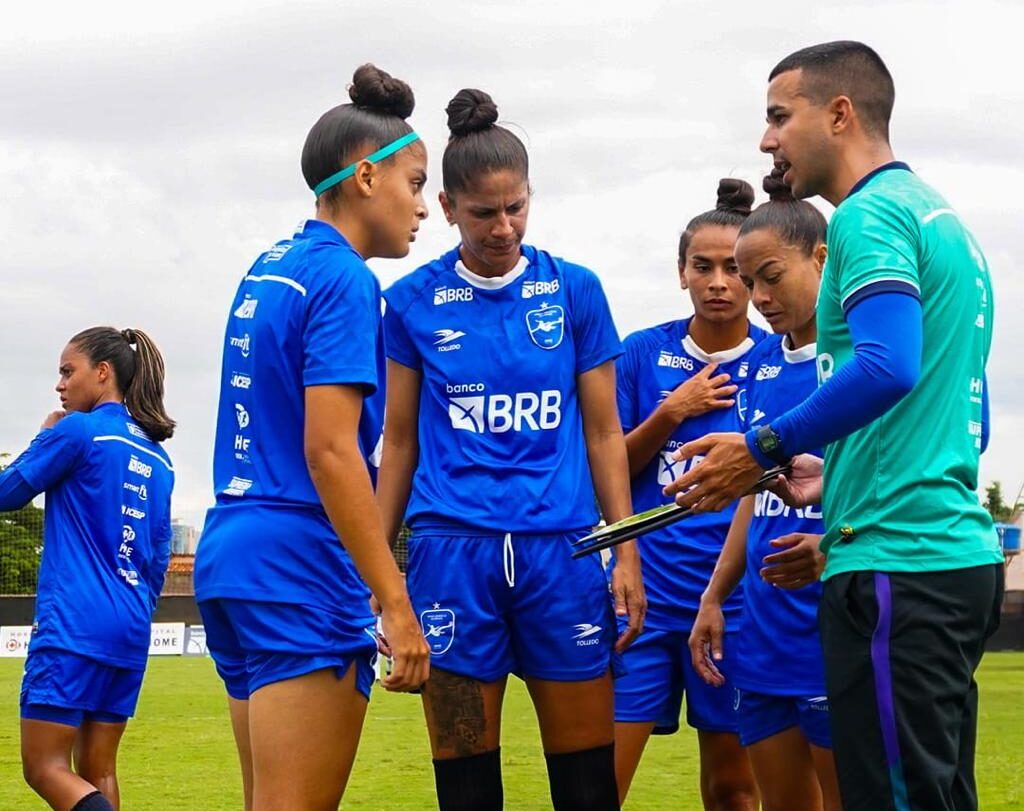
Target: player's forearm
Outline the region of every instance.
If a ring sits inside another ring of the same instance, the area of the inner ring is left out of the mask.
[[[397,540],[411,492],[411,485],[418,459],[418,444],[413,437],[402,441],[390,441],[386,431],[383,447],[382,459],[377,481],[376,496],[381,515],[384,535],[389,545],[393,548]]]
[[[330,521],[360,575],[383,606],[396,605],[406,601],[406,591],[396,563],[385,540],[380,515],[365,462],[354,437],[351,441],[307,452],[307,463],[311,477]]]
[[[25,480],[19,471],[15,468],[10,467],[0,472],[0,511],[7,511],[20,509],[30,502],[37,493]]]
[[[724,544],[711,578],[701,600],[721,605],[725,602],[742,580],[745,572],[746,564],[746,548],[748,528],[752,518],[755,496],[746,496],[740,502],[735,512]]]
[[[625,439],[630,477],[635,478],[645,469],[661,450],[679,424],[664,409],[656,409],[637,427],[626,434]]]

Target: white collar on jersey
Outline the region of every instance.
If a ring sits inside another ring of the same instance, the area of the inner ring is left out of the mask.
[[[502,276],[496,277],[484,277],[474,273],[465,266],[461,259],[457,259],[454,270],[456,274],[466,282],[478,288],[490,290],[499,290],[513,283],[524,274],[530,264],[526,256],[521,256],[514,268]]]
[[[696,344],[688,333],[682,340],[682,347],[688,354],[704,363],[721,363],[736,360],[748,352],[756,344],[749,336],[737,346],[729,349],[712,353],[707,353]]]
[[[782,340],[782,346],[784,358],[786,362],[793,364],[805,362],[816,358],[816,342],[812,342],[795,350],[788,347],[789,341],[789,336],[787,333]]]

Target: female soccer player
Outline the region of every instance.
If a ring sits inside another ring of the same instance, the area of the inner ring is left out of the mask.
[[[754,190],[742,180],[721,180],[716,208],[692,219],[680,237],[678,263],[681,287],[689,292],[695,315],[640,331],[626,338],[625,353],[618,363],[618,401],[633,480],[633,506],[636,513],[668,502],[661,489],[679,474],[671,455],[678,446],[707,432],[738,428],[737,402],[752,370],[747,355],[766,333],[747,321],[749,295],[739,276],[733,250],[739,228],[749,214]],[[747,758],[738,741],[732,690],[708,688],[691,668],[687,640],[704,589],[725,539],[733,508],[685,521],[641,539],[649,605],[646,631],[624,658],[628,675],[616,681],[616,768],[620,793],[624,800],[650,734],[675,732],[684,692],[687,700],[687,722],[698,731],[701,759],[701,791],[706,810],[756,807],[754,784]],[[742,598],[738,593],[724,606],[728,617],[738,617]]]
[[[817,546],[824,531],[820,507],[789,508],[772,492],[744,497],[735,515],[727,541],[705,593],[689,640],[693,666],[708,684],[722,685],[721,662],[731,661],[731,679],[739,694],[738,713],[740,741],[748,750],[765,811],[796,809],[838,811],[841,807],[831,745],[823,659],[816,619],[821,590],[818,579],[825,561]],[[735,251],[741,278],[750,290],[753,304],[769,323],[776,334],[759,344],[749,357],[753,381],[748,385],[742,429],[757,428],[808,398],[817,387],[815,364],[815,309],[825,254],[826,219],[811,204],[796,201],[776,173],[764,180],[772,201],[756,209],[741,228]],[[721,646],[726,625],[721,606],[742,579],[745,604],[734,648]]]
[[[509,672],[525,678],[539,718],[554,808],[593,811],[618,808],[613,765],[613,649],[622,650],[639,631],[645,610],[639,560],[633,542],[624,547],[611,577],[617,614],[630,620],[619,641],[604,572],[596,555],[573,562],[570,545],[598,520],[594,496],[609,521],[630,513],[626,453],[615,410],[614,358],[622,351],[603,291],[594,273],[523,243],[530,200],[527,152],[518,137],[498,125],[493,99],[479,90],[461,90],[446,108],[451,137],[443,157],[442,209],[462,240],[456,248],[398,281],[385,293],[389,388],[383,458],[378,491],[388,537],[395,538],[404,514],[412,530],[408,574],[409,590],[432,652],[432,672],[423,695],[441,811],[500,809],[503,801],[499,751],[500,708]]]
[[[350,772],[372,684],[376,644],[365,581],[383,606],[382,625],[394,655],[395,669],[383,682],[390,689],[414,689],[428,677],[428,653],[399,573],[385,541],[373,496],[370,462],[381,433],[381,403],[372,396],[384,386],[379,284],[364,262],[367,257],[404,257],[427,210],[422,197],[427,153],[406,121],[415,103],[409,86],[369,64],[357,69],[349,92],[353,102],[328,110],[311,129],[302,153],[302,171],[316,198],[316,216],[259,257],[239,285],[227,324],[214,461],[216,503],[209,513],[197,556],[196,590],[212,656],[225,683],[241,764],[247,809],[320,809],[337,807]]]
[[[175,425],[163,409],[164,363],[155,343],[141,330],[94,327],[74,335],[61,353],[57,387],[63,409],[47,415],[40,432],[25,451],[0,474],[0,511],[20,508],[41,492],[46,494],[44,548],[38,582],[35,622],[21,690],[21,742],[25,781],[53,808],[59,811],[108,811],[119,808],[116,760],[119,743],[136,706],[147,661],[152,614],[163,584],[170,551],[170,499],[175,475],[167,454],[158,444],[172,436]]]

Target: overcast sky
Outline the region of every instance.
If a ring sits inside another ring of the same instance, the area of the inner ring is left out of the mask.
[[[718,178],[736,175],[759,187],[770,162],[758,152],[767,73],[778,60],[798,47],[833,39],[862,39],[877,49],[893,72],[898,93],[892,130],[895,153],[940,190],[978,236],[992,266],[996,296],[995,342],[988,372],[993,406],[993,441],[982,463],[982,482],[998,479],[1014,493],[1024,477],[1024,318],[1019,236],[1024,188],[1024,91],[1019,33],[1024,27],[1024,4],[1008,2],[869,2],[822,0],[813,3],[573,2],[455,3],[447,0],[295,2],[185,0],[167,4],[97,1],[88,3],[19,3],[6,9],[0,35],[0,225],[4,242],[0,269],[0,451],[20,452],[58,401],[53,391],[58,356],[69,335],[95,323],[144,328],[156,338],[168,362],[168,409],[180,427],[168,446],[177,470],[175,514],[198,526],[211,499],[211,454],[223,328],[233,291],[255,255],[312,212],[312,198],[298,170],[302,141],[318,114],[343,100],[354,67],[369,60],[411,83],[418,102],[411,122],[424,138],[431,155],[431,216],[407,260],[371,262],[385,285],[455,244],[436,203],[446,103],[461,87],[480,87],[496,98],[503,121],[515,124],[530,150],[533,200],[527,241],[596,269],[604,282],[621,334],[691,312],[677,285],[674,250],[686,220],[713,205]]]

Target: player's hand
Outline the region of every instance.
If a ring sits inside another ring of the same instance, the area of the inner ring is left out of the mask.
[[[710,411],[732,407],[735,403],[734,395],[739,387],[730,384],[730,376],[725,373],[713,376],[718,364],[711,362],[695,375],[684,382],[671,392],[658,407],[669,414],[674,422],[679,423],[688,418],[704,414]]]
[[[620,546],[616,553],[616,562],[612,572],[611,585],[615,608],[616,617],[628,617],[628,625],[616,641],[614,651],[619,654],[627,649],[642,631],[647,608],[646,596],[642,578],[640,556],[634,540]]]
[[[703,456],[702,460],[662,490],[665,495],[674,496],[677,503],[700,512],[713,512],[723,509],[754,486],[764,471],[748,450],[744,435],[739,433],[712,433],[682,446],[673,455],[676,460],[687,460],[697,456]]]
[[[771,546],[783,550],[763,557],[764,566],[759,573],[765,582],[786,589],[798,589],[817,581],[825,567],[825,555],[818,550],[822,536],[816,534],[792,533],[770,541]]]
[[[53,428],[58,422],[66,416],[68,412],[61,410],[57,410],[48,414],[41,425],[41,430]]]
[[[719,603],[702,599],[698,613],[689,637],[689,646],[693,668],[706,683],[716,687],[724,686],[725,678],[715,664],[724,658],[723,642],[725,630],[724,616]]]
[[[405,692],[415,690],[422,686],[429,676],[429,648],[423,636],[421,627],[407,599],[392,609],[382,605],[381,628],[379,647],[393,658],[392,672],[382,678],[381,683],[388,691]]]
[[[822,499],[823,479],[822,481],[823,459],[811,454],[799,454],[791,460],[791,471],[784,476],[780,476],[767,488],[780,497],[786,504],[796,507],[803,507],[820,503]]]

